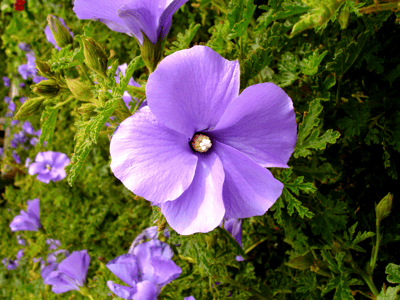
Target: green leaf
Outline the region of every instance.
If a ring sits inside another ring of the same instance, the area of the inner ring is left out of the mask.
[[[93,34],[94,30],[93,23],[95,22],[91,21],[90,22],[83,26],[84,35],[87,37],[89,37],[93,38]]]
[[[321,112],[323,108],[319,100],[313,100],[310,104],[308,113],[304,116],[303,121],[299,126],[299,130],[297,138],[296,149],[295,147],[294,157],[297,158],[300,156],[305,157],[311,154],[310,149],[316,149],[323,150],[328,143],[334,144],[339,137],[340,133],[331,129],[327,130],[324,134],[320,136],[320,130],[316,128],[320,121],[318,117]]]
[[[318,68],[322,61],[325,56],[327,55],[328,51],[324,51],[323,53],[319,55],[318,52],[318,48],[317,50],[313,52],[313,54],[303,59],[300,63],[301,68],[300,69],[303,74],[310,76],[314,75],[318,72]]]
[[[48,145],[50,145],[52,141],[53,136],[56,122],[58,114],[58,108],[51,107],[46,107],[46,112],[43,112],[43,114],[48,114],[47,118],[42,126],[42,132],[39,138],[39,145],[43,145],[44,141],[47,141]]]
[[[388,287],[386,290],[382,289],[381,293],[377,296],[377,300],[398,300],[398,293],[400,289],[399,285],[398,287]]]
[[[191,23],[188,29],[186,29],[184,34],[180,33],[177,36],[177,40],[172,42],[172,47],[171,45],[170,50],[166,50],[166,55],[169,55],[179,50],[187,49],[192,41],[198,30],[201,26],[200,24],[192,23]]]
[[[273,48],[257,48],[242,62],[240,63],[241,69],[241,77],[240,81],[241,85],[241,88],[246,88],[248,81],[257,75],[267,66],[272,62],[273,58]]]
[[[48,62],[52,71],[54,71],[71,68],[76,66],[79,65],[79,61],[75,61],[75,56],[79,55],[78,54],[71,50],[72,45],[70,44],[58,51],[55,49],[52,50],[52,56],[50,60]]]
[[[400,266],[392,263],[391,263],[386,266],[385,273],[388,274],[387,279],[388,282],[396,284],[400,284]]]
[[[131,61],[127,67],[124,79],[120,81],[119,85],[117,87],[116,91],[116,95],[113,89],[113,97],[122,97],[122,96],[128,85],[130,79],[133,75],[134,72],[145,65],[143,60],[141,56],[138,56]]]
[[[234,24],[231,31],[227,38],[230,40],[237,37],[242,36],[245,32],[256,9],[256,5],[253,4],[253,0],[246,0],[246,5],[243,12],[239,22]]]
[[[236,253],[242,256],[244,260],[247,256],[244,251],[240,246],[233,236],[225,229],[220,227],[217,227],[217,230],[224,235],[227,239],[230,245],[233,246],[236,251]]]
[[[279,62],[278,61],[278,66],[279,74],[275,75],[276,80],[277,84],[281,87],[285,87],[291,85],[294,81],[298,79],[299,70],[298,72],[299,64],[299,60],[297,56],[290,52],[285,52],[282,56]]]

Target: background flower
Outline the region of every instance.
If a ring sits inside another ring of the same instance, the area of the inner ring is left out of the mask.
[[[112,30],[118,32],[123,32],[136,38],[142,46],[143,40],[142,31],[154,45],[162,32],[162,38],[165,38],[171,27],[173,14],[188,0],[122,0],[118,1],[98,0],[75,0],[73,9],[79,19],[92,19],[97,20],[105,24]]]
[[[132,192],[160,206],[170,226],[180,234],[191,234],[197,232],[207,232],[219,225],[222,219],[243,218],[264,214],[282,193],[283,184],[274,178],[266,167],[286,167],[296,142],[297,128],[292,101],[284,91],[273,83],[263,83],[248,87],[239,96],[240,74],[238,61],[228,61],[210,48],[203,46],[196,46],[190,49],[179,51],[165,58],[149,77],[146,88],[148,106],[122,122],[113,135],[110,146],[111,168],[114,174]],[[206,152],[194,148],[197,138],[208,139]]]
[[[66,154],[58,152],[49,151],[45,152],[39,152],[36,157],[34,162],[29,165],[29,174],[32,175],[38,174],[37,179],[45,183],[49,183],[51,181],[60,181],[66,177],[66,173],[64,169],[69,163],[70,161]]]
[[[41,228],[40,220],[39,199],[37,198],[32,200],[27,200],[27,212],[21,210],[19,215],[15,216],[10,225],[11,231],[38,231],[39,228]]]

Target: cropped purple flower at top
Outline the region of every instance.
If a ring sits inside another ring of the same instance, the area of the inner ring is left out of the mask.
[[[39,228],[41,228],[40,217],[39,203],[39,199],[38,198],[27,201],[27,212],[21,210],[19,215],[15,216],[9,226],[10,226],[11,231],[38,231]]]
[[[173,14],[184,4],[189,0],[117,0],[113,1],[105,0],[75,0],[73,11],[74,11],[79,19],[92,19],[97,20],[105,24],[112,30],[118,32],[122,32],[135,37],[142,46],[143,40],[142,31],[154,45],[161,33],[164,40],[171,27]]]
[[[48,24],[45,28],[44,32],[46,36],[47,41],[51,43],[57,50],[58,50],[62,49],[57,45],[57,43],[54,38],[53,34]],[[74,36],[74,35],[70,29],[69,29],[65,23],[65,22],[62,17],[58,18],[57,19],[61,22],[71,35],[73,38]]]
[[[79,290],[84,284],[86,280],[86,276],[88,269],[90,261],[90,257],[85,249],[81,251],[75,251],[61,262],[56,269],[44,277],[44,283],[49,285],[53,285],[52,291],[57,294],[66,292],[72,290]]]
[[[129,286],[122,286],[111,281],[107,281],[107,285],[112,292],[123,299],[148,300],[155,300],[160,292],[162,287],[177,278],[178,278],[182,271],[180,267],[175,264],[171,259],[173,255],[171,248],[165,243],[163,243],[158,240],[153,240],[143,243],[137,246],[132,253],[122,255],[110,261],[107,265],[108,269]]]
[[[37,177],[38,180],[47,184],[51,181],[60,181],[66,177],[66,173],[64,169],[69,163],[70,161],[66,154],[58,152],[49,151],[45,152],[39,152],[36,157],[34,162],[29,165],[29,174],[32,175],[38,174]]]
[[[176,52],[162,60],[155,71],[149,76],[146,91],[148,105],[122,122],[113,135],[110,146],[111,168],[114,174],[129,190],[159,206],[170,226],[180,234],[211,231],[220,224],[223,218],[246,218],[264,214],[282,193],[283,184],[274,178],[266,167],[286,167],[296,142],[297,132],[293,103],[286,93],[273,83],[262,83],[248,87],[239,96],[240,74],[238,61],[228,61],[207,46],[196,46],[190,49]]]

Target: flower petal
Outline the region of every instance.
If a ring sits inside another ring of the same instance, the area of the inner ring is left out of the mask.
[[[32,200],[27,200],[27,213],[31,216],[36,217],[39,222],[40,218],[40,207],[39,200],[40,199],[36,198]]]
[[[182,272],[181,268],[175,264],[175,262],[167,258],[161,256],[157,256],[151,258],[150,262],[154,269],[154,273],[152,277],[152,282],[159,285],[161,287],[165,285],[179,277]]]
[[[175,12],[183,5],[189,0],[174,0],[172,1],[170,0],[165,2],[171,2],[168,6],[163,12],[159,20],[159,22],[157,30],[157,34],[158,34],[162,31],[162,37],[165,38],[169,31],[171,27],[172,23],[172,17]]]
[[[229,146],[214,140],[214,149],[223,163],[225,174],[225,178],[223,190],[223,195],[225,210],[225,219],[234,218],[246,218],[259,215],[263,215],[273,204],[278,199],[282,192],[283,184],[272,176],[269,170],[262,167],[254,162],[244,154]]]
[[[229,104],[239,94],[240,76],[239,61],[228,61],[211,49],[205,46],[196,46],[189,49],[175,52],[161,61],[157,68],[149,77],[146,90],[148,105],[158,120],[166,126],[183,134],[191,139],[195,132],[211,129],[216,126]]]
[[[110,290],[116,295],[124,299],[133,299],[133,297],[137,290],[136,286],[132,287],[123,286],[115,283],[112,281],[107,281],[107,285]],[[134,283],[133,283],[134,285],[136,284]]]
[[[37,175],[37,179],[42,182],[48,184],[52,178],[53,178],[51,173],[49,172],[47,173],[40,173]]]
[[[64,293],[69,291],[72,290],[77,289],[73,286],[65,286],[53,285],[52,289],[52,293],[53,292],[56,294]]]
[[[139,271],[136,257],[131,254],[124,254],[108,262],[106,266],[110,271],[120,279],[127,284],[132,286],[132,283],[135,283],[139,281]]]
[[[137,291],[135,295],[134,295],[132,299],[135,300],[156,300],[157,296],[159,293],[155,286],[152,282],[148,281],[143,281],[137,284]]]
[[[225,213],[224,203],[222,197],[222,189],[224,181],[224,172],[222,162],[215,153],[211,152],[210,154],[199,157],[199,161],[197,165],[195,176],[191,185],[180,197],[173,201],[165,202],[161,204],[161,210],[169,225],[180,234],[187,235],[197,232],[209,232],[219,225]]]
[[[11,231],[38,231],[38,229],[40,226],[38,227],[35,221],[28,217],[27,217],[20,215],[16,215],[10,224],[9,226],[10,226]]]
[[[29,169],[28,173],[31,175],[34,175],[38,173],[42,173],[46,171],[46,165],[44,163],[40,162],[34,162],[29,165]]]
[[[235,99],[231,103],[225,112],[217,126],[211,132],[213,137],[222,143],[229,145],[245,154],[257,163],[265,167],[280,167],[287,168],[287,162],[294,150],[297,137],[297,128],[292,100],[289,97],[281,88],[272,83],[263,83],[248,87]]]
[[[107,26],[112,30],[118,32],[123,32],[130,35],[130,30],[126,26],[122,19],[117,15],[117,10],[122,6],[131,1],[129,0],[115,0],[111,1],[107,0],[75,0],[73,10],[79,19],[90,19],[97,20],[103,23]]]
[[[179,133],[169,129],[157,121],[147,106],[135,114],[123,121],[115,132],[110,143],[111,165],[111,169],[115,176],[130,190],[137,195],[139,195],[151,201],[161,202],[175,199],[181,195],[189,186],[193,179],[198,158],[189,147],[189,140]]]
[[[63,169],[64,169],[64,167],[68,165],[70,161],[67,155],[63,153],[59,152],[54,152],[53,157],[53,162],[52,167]]]
[[[58,267],[58,270],[63,273],[74,279],[78,280],[82,283],[85,282],[86,276],[88,269],[90,261],[90,257],[85,249],[80,251],[75,251],[61,262]]]

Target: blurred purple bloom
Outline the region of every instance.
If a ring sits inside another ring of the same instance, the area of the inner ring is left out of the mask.
[[[19,87],[24,88],[25,87],[25,83],[23,82],[19,84]]]
[[[10,141],[11,145],[13,148],[17,148],[19,145],[23,145],[28,139],[29,138],[25,135],[24,131],[21,131],[17,133],[14,133],[14,138]]]
[[[11,98],[7,96],[3,98],[5,99],[4,100],[6,104],[9,104],[11,102]]]
[[[37,177],[38,180],[47,184],[52,180],[54,182],[62,180],[66,177],[66,173],[64,169],[69,163],[70,161],[66,154],[58,152],[49,151],[45,152],[39,152],[36,157],[34,162],[30,164],[29,169],[29,174],[32,175],[38,174]]]
[[[6,266],[7,270],[13,270],[17,268],[18,266],[18,261],[15,260],[15,261],[8,258],[4,258],[2,261],[3,265]]]
[[[0,156],[3,156],[4,152],[4,151],[3,147],[0,147]]]
[[[185,297],[184,300],[197,300],[192,296],[188,296],[190,297]]]
[[[142,31],[154,45],[161,33],[164,40],[171,27],[173,14],[188,0],[121,0],[117,1],[99,0],[75,0],[73,10],[79,19],[92,19],[97,20],[105,24],[112,30],[118,32],[122,32],[135,37],[142,46],[143,40]]]
[[[31,46],[29,44],[22,42],[21,41],[18,45],[18,46],[22,51],[27,52],[31,51]]]
[[[178,278],[182,271],[180,267],[175,264],[171,259],[173,255],[171,248],[165,243],[163,243],[158,240],[153,240],[140,244],[135,248],[133,253],[124,254],[114,259],[107,263],[107,268],[129,286],[124,286],[117,284],[112,281],[108,281],[107,285],[112,292],[121,298],[128,299],[155,300],[160,292],[162,287],[177,278]]]
[[[20,122],[17,120],[12,120],[10,123],[11,127],[12,127],[18,124]]]
[[[20,249],[17,253],[16,258],[17,256],[17,261],[19,262],[23,256],[24,254],[23,249]]]
[[[21,103],[22,104],[29,98],[25,97],[21,97],[19,100]]]
[[[17,164],[20,164],[21,162],[21,160],[20,156],[15,152],[17,151],[13,151],[12,156],[14,160]]]
[[[3,79],[3,83],[5,87],[9,87],[10,85],[10,79],[8,77],[4,76],[1,78]]]
[[[55,40],[52,32],[48,24],[45,28],[44,32],[48,41],[49,42],[58,50],[62,49],[57,45],[57,44]],[[73,38],[74,36],[74,35],[71,31],[66,25],[64,19],[60,17],[61,18],[54,17],[57,18],[61,22],[71,35]]]
[[[34,84],[35,83],[36,84],[43,80],[46,80],[47,78],[37,75],[34,75],[32,80]]]
[[[35,137],[30,139],[30,143],[32,146],[36,146],[38,144],[39,140],[39,139]]]
[[[87,250],[83,250],[79,251],[75,251],[61,262],[54,271],[50,272],[47,276],[43,277],[44,279],[44,283],[49,285],[53,285],[52,291],[57,294],[66,292],[72,290],[79,290],[84,284],[86,280],[86,276],[88,269],[90,261],[90,257],[87,253]]]
[[[69,251],[62,249],[50,253],[47,257],[47,266],[46,264],[42,258],[40,258],[36,261],[40,260],[41,266],[41,275],[44,281],[48,276],[49,274],[57,269],[58,265],[59,265],[58,260],[60,260],[62,254],[64,258],[68,257],[69,253]]]
[[[24,80],[28,79],[28,77],[34,77],[32,76],[36,75],[37,71],[35,63],[35,57],[33,53],[26,53],[27,63],[19,66],[18,69],[19,74],[21,75]]]
[[[207,46],[195,46],[190,49],[178,51],[162,60],[154,72],[150,74],[146,88],[148,106],[123,121],[115,132],[110,143],[111,169],[114,174],[129,190],[159,206],[169,225],[181,235],[212,231],[223,219],[251,217],[264,214],[281,195],[283,186],[266,167],[277,167],[288,168],[287,163],[294,149],[297,137],[297,128],[292,100],[281,88],[272,83],[262,83],[248,87],[239,96],[240,80],[239,62],[226,60]]]
[[[17,235],[17,241],[19,245],[26,246],[26,243],[24,239],[19,236],[21,235]]]
[[[25,161],[25,167],[28,168],[31,161],[31,160],[28,156]]]
[[[15,216],[10,225],[11,231],[38,231],[39,228],[41,228],[40,217],[39,203],[39,199],[38,198],[27,201],[27,212],[21,210],[19,215]]]
[[[9,101],[8,109],[12,112],[14,112],[16,108],[16,104],[15,103],[11,101],[10,103]]]
[[[31,135],[36,135],[36,133],[34,129],[29,121],[25,121],[22,126],[22,129],[27,133]]]
[[[59,240],[55,239],[46,239],[46,244],[49,245],[49,250],[56,250],[61,244],[61,242]]]
[[[148,240],[153,240],[157,239],[158,231],[158,226],[153,226],[148,228],[147,228],[141,233],[136,237],[131,245],[128,253],[132,253],[133,255],[133,251],[136,246]],[[169,236],[169,232],[168,228],[165,228],[163,235],[168,238]]]

